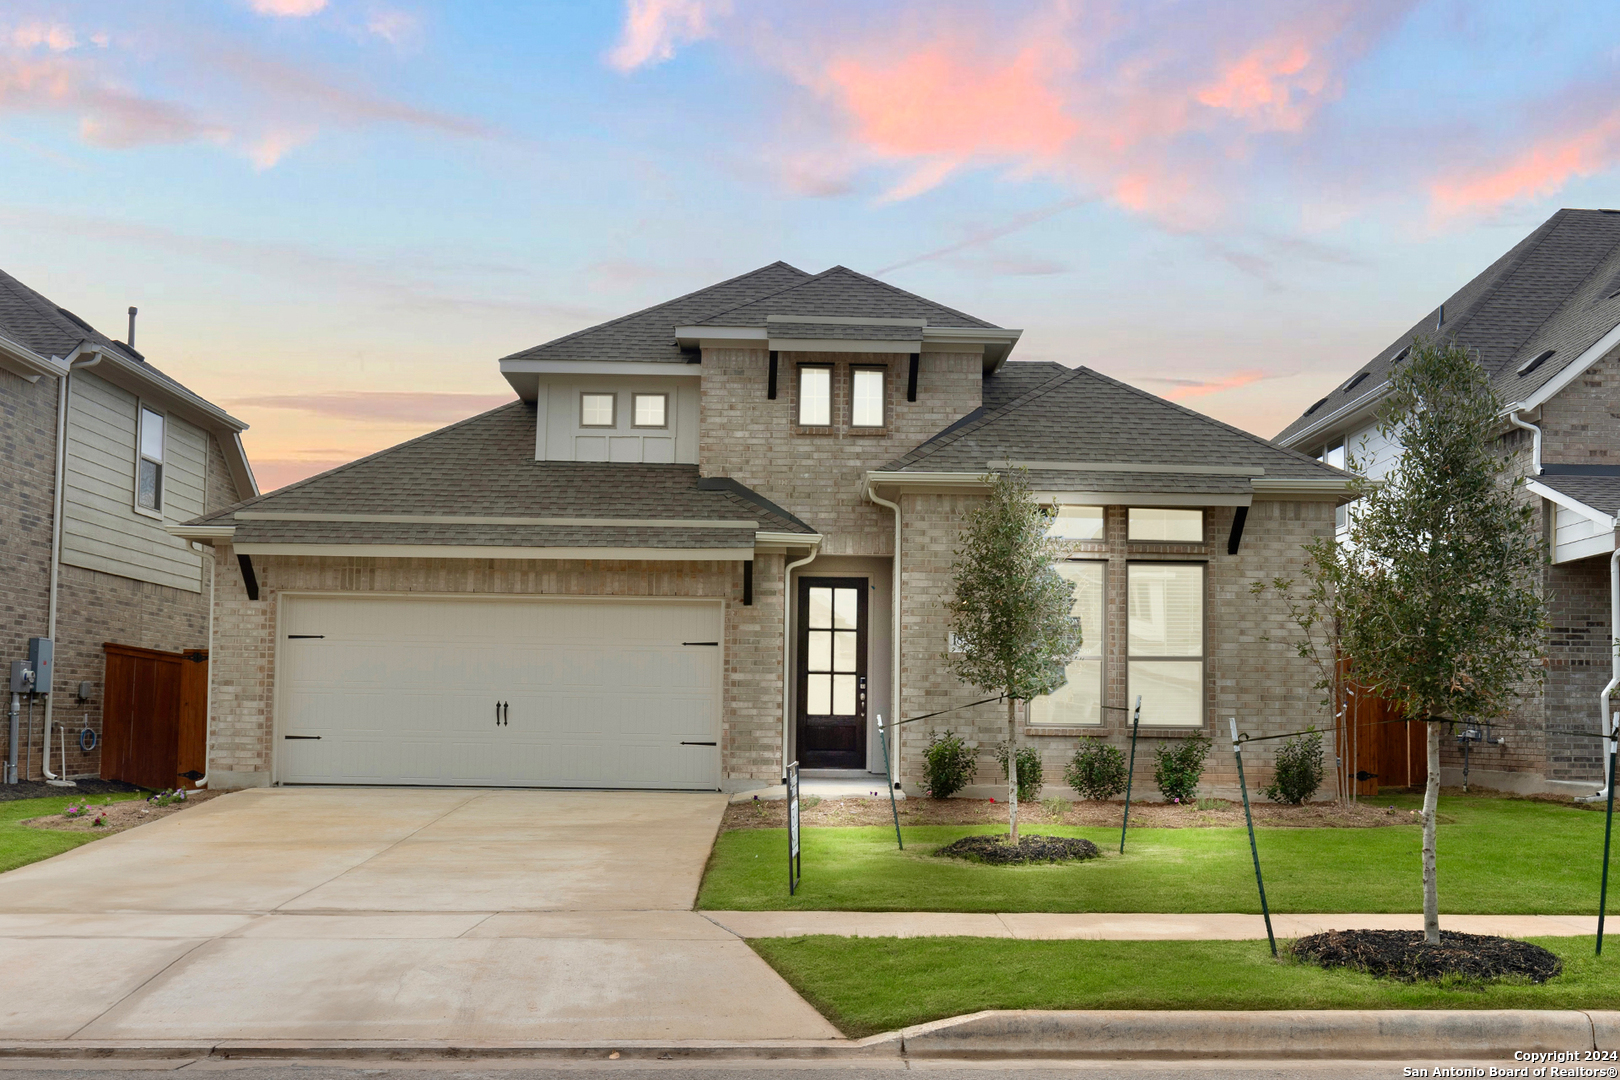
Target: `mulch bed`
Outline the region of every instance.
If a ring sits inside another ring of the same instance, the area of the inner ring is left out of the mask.
[[[147,800],[130,800],[102,805],[93,800],[84,800],[91,804],[92,812],[71,819],[59,813],[24,820],[22,824],[30,827],[50,830],[93,833],[102,835],[114,833],[166,817],[219,796],[224,792],[201,790],[190,792],[185,800],[162,806],[151,805]],[[95,820],[99,816],[104,824],[96,825]],[[58,791],[70,791],[74,789],[52,789]]]
[[[996,865],[1016,865],[1040,862],[1051,863],[1087,860],[1099,857],[1101,853],[1096,844],[1086,839],[1022,834],[1016,846],[1010,843],[1007,835],[980,835],[966,836],[938,849],[934,854]]]
[[[1439,945],[1429,945],[1422,931],[1364,930],[1332,930],[1298,939],[1291,948],[1296,957],[1326,968],[1343,967],[1405,982],[1454,978],[1470,981],[1486,981],[1512,977],[1540,984],[1562,973],[1562,962],[1554,953],[1532,943],[1493,936],[1442,931]]]
[[[20,781],[14,785],[0,785],[0,802],[22,799],[69,796],[80,799],[111,794],[125,794],[140,791],[140,787],[120,781],[91,778],[75,780],[76,787],[59,787],[48,784],[44,781]]]

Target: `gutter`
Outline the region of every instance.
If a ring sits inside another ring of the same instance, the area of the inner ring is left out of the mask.
[[[791,563],[785,561],[783,585],[782,694],[782,733],[781,760],[782,784],[786,785],[791,740],[790,721],[790,694],[791,648],[792,574],[794,570],[807,565],[817,557],[819,550],[819,539],[817,545],[812,547],[805,558]]]
[[[899,720],[901,696],[901,620],[902,572],[901,550],[902,528],[901,511],[898,501],[885,500],[876,494],[869,479],[864,490],[866,497],[875,504],[891,509],[894,518],[893,563],[891,593],[891,700],[890,704],[891,718],[890,730],[893,748],[889,756],[892,763],[890,781],[892,788],[900,789],[900,758]]]
[[[1531,432],[1533,444],[1532,451],[1532,476],[1540,476],[1543,470],[1542,463],[1542,455],[1543,439],[1542,432],[1538,425],[1532,424],[1522,419],[1518,414],[1518,409],[1510,409],[1503,413],[1509,424],[1517,428]]]

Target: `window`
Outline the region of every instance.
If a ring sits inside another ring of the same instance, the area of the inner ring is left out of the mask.
[[[855,427],[881,427],[885,424],[884,371],[880,369],[857,368],[852,371],[851,424]]]
[[[831,369],[826,367],[800,367],[799,375],[798,423],[807,426],[826,426],[831,424]]]
[[[1202,543],[1204,539],[1203,511],[1151,507],[1145,508],[1133,507],[1128,510],[1128,540],[1141,541]]]
[[[596,427],[611,428],[616,426],[616,395],[609,393],[581,393],[580,427]]]
[[[1099,506],[1060,506],[1055,516],[1050,519],[1047,528],[1047,535],[1052,538],[1070,540],[1102,540],[1104,536],[1104,525],[1103,508]]]
[[[633,426],[640,428],[667,428],[667,394],[652,394],[638,393],[633,396]]]
[[[1083,640],[1079,655],[1067,667],[1068,682],[1054,694],[1036,699],[1031,703],[1031,723],[1067,726],[1100,724],[1102,720],[1104,647],[1103,628],[1104,590],[1106,563],[1099,561],[1069,561],[1057,563],[1056,570],[1075,585],[1072,613],[1080,622]]]
[[[1131,563],[1128,567],[1128,622],[1127,701],[1142,696],[1142,724],[1147,725],[1192,727],[1204,724],[1204,565],[1197,563]]]
[[[165,416],[142,406],[140,410],[136,496],[137,507],[156,513],[161,513],[163,504],[163,472],[165,456]]]

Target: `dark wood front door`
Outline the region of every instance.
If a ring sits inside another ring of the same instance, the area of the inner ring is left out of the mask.
[[[867,581],[863,578],[836,578],[800,577],[798,596],[797,756],[802,768],[866,768],[867,643]]]

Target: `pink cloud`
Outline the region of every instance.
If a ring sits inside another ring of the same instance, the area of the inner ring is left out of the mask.
[[[251,0],[250,6],[256,13],[277,17],[291,17],[298,18],[312,16],[327,7],[327,0]]]
[[[250,462],[261,493],[267,493],[327,471],[347,463],[355,458],[313,459],[291,458],[259,458],[250,456]]]
[[[10,42],[14,48],[28,50],[43,46],[54,52],[63,52],[73,49],[78,43],[73,29],[64,25],[53,23],[32,22],[20,25],[12,29],[9,35]]]
[[[1620,163],[1620,113],[1613,113],[1574,131],[1535,140],[1521,150],[1510,152],[1507,164],[1483,167],[1436,179],[1429,188],[1435,209],[1443,216],[1491,211],[1512,203],[1553,194],[1573,179],[1593,175]]]
[[[64,56],[33,57],[0,53],[0,114],[64,112],[77,115],[81,139],[90,144],[107,148],[123,148],[206,139],[221,140],[229,133],[222,126],[205,121],[182,105],[139,95],[112,82],[90,64]]]
[[[457,421],[512,401],[512,394],[497,395],[445,392],[336,391],[324,393],[252,396],[233,400],[230,405],[303,411],[325,416],[356,420],[419,423],[447,423]]]
[[[1265,371],[1253,369],[1235,372],[1229,375],[1213,379],[1195,379],[1139,376],[1137,381],[1170,385],[1170,389],[1163,392],[1161,396],[1172,401],[1176,401],[1205,396],[1239,388],[1264,380],[1288,377]]]
[[[419,16],[402,10],[387,8],[374,8],[367,16],[366,31],[400,49],[413,47],[419,42],[422,35],[422,21]]]
[[[607,63],[619,71],[628,72],[647,65],[659,63],[672,58],[678,46],[712,36],[714,17],[730,10],[728,0],[628,0],[619,40],[606,57]]]

